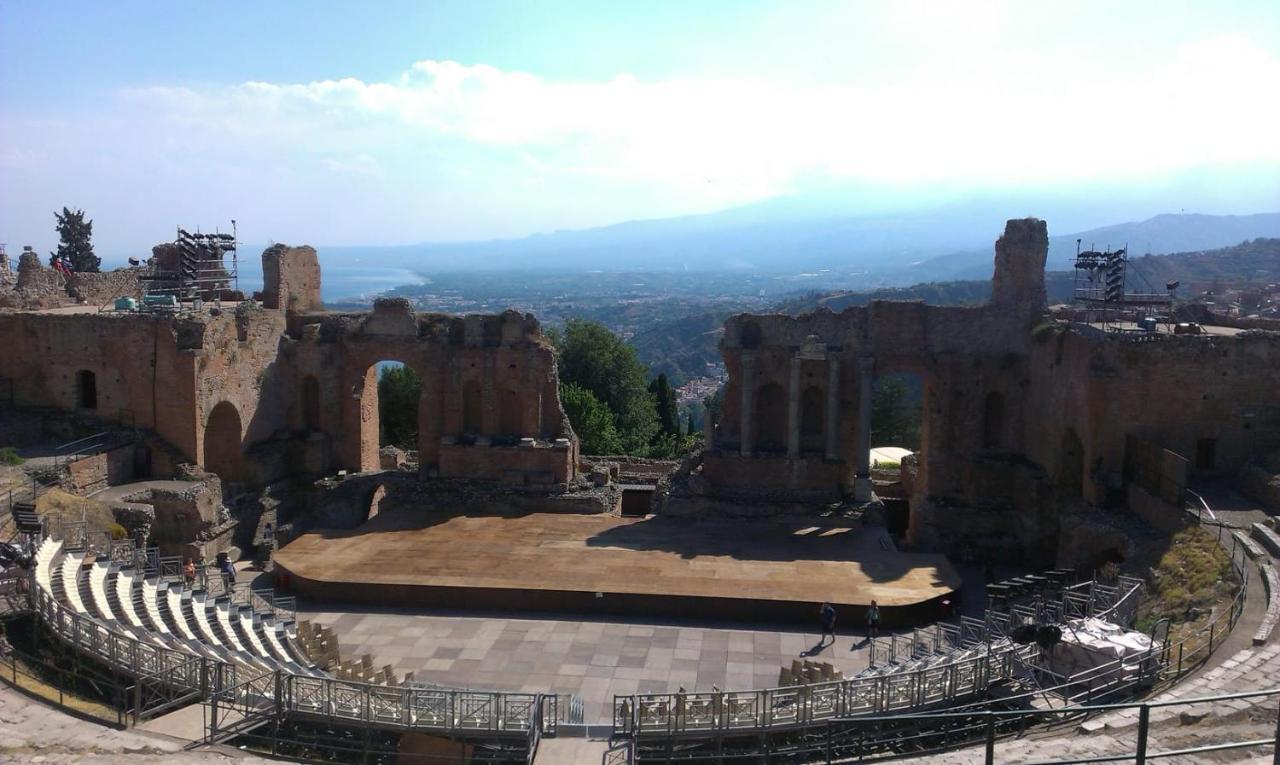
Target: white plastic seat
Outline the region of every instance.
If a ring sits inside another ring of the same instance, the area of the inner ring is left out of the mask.
[[[222,646],[221,640],[217,636],[210,623],[208,611],[212,604],[212,599],[204,592],[195,592],[192,597],[190,603],[197,630],[205,643],[214,646]]]
[[[195,632],[188,623],[184,606],[184,600],[190,600],[189,596],[185,598],[183,590],[171,585],[166,594],[167,602],[170,614],[178,635],[188,640],[197,640]]]
[[[144,578],[142,585],[142,598],[146,617],[151,629],[158,633],[168,635],[172,633],[164,621],[159,608],[159,583],[158,578]]]
[[[89,574],[90,589],[98,616],[106,620],[116,621],[115,615],[108,598],[107,581],[111,568],[111,561],[105,559],[96,561],[91,568]]]
[[[147,629],[135,609],[134,592],[135,579],[132,570],[121,569],[117,571],[115,583],[118,606],[125,621],[137,629]]]
[[[62,580],[61,580],[63,595],[67,605],[74,611],[82,615],[89,615],[80,593],[80,578],[84,557],[83,553],[69,553],[63,556],[61,568]]]

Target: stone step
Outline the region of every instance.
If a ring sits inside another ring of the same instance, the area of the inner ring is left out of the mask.
[[[1232,531],[1232,536],[1238,544],[1242,546],[1249,557],[1254,560],[1262,559],[1267,557],[1266,551],[1255,541],[1240,530]]]
[[[1255,539],[1262,543],[1273,556],[1280,557],[1280,536],[1274,531],[1261,523],[1253,523],[1251,527],[1252,534]]]
[[[1253,636],[1252,641],[1255,646],[1265,644],[1270,638],[1277,624],[1280,620],[1280,575],[1278,575],[1275,567],[1269,563],[1263,563],[1258,566],[1267,596],[1267,607],[1262,620]]]

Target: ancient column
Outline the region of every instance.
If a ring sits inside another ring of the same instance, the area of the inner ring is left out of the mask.
[[[788,457],[793,459],[799,457],[800,449],[800,412],[801,396],[800,387],[801,359],[799,355],[793,355],[790,362],[790,373],[788,389],[788,439],[787,443]]]
[[[742,351],[740,360],[741,378],[740,443],[740,454],[744,457],[752,457],[754,442],[754,398],[755,378],[754,371],[755,353],[751,351]]]
[[[867,501],[871,499],[870,461],[871,413],[872,387],[874,383],[874,357],[869,354],[860,354],[857,359],[859,375],[859,400],[855,465],[854,498],[858,501]]]
[[[827,356],[828,374],[825,417],[825,459],[832,461],[839,459],[839,450],[838,432],[840,395],[839,394],[840,361],[838,355],[830,351]]]

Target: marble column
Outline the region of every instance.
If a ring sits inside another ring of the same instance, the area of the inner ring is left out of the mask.
[[[874,382],[874,357],[869,354],[861,354],[857,359],[859,378],[859,399],[855,464],[854,498],[858,501],[867,501],[871,499],[870,459],[871,413],[872,389]]]
[[[840,362],[839,356],[832,352],[827,357],[828,376],[826,397],[825,420],[825,458],[830,461],[839,460],[839,446],[838,431],[840,394],[839,396]]]
[[[800,453],[800,415],[801,393],[800,388],[801,366],[801,358],[797,355],[793,355],[790,362],[790,373],[788,389],[788,432],[787,449],[789,458],[798,458]]]
[[[741,456],[748,457],[752,456],[754,449],[754,406],[755,380],[755,351],[742,351],[740,359],[741,374],[740,451]]]

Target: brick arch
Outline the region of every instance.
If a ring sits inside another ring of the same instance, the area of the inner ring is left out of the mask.
[[[238,409],[230,401],[223,401],[212,407],[205,426],[203,446],[204,457],[203,465],[205,469],[218,475],[225,482],[243,482],[247,479],[243,454],[243,424]]]
[[[415,370],[423,381],[419,394],[418,428],[419,440],[424,432],[424,420],[427,415],[424,404],[427,390],[426,379],[420,366],[408,362],[390,353],[369,362],[353,396],[358,399],[359,415],[358,423],[360,448],[359,463],[360,472],[381,470],[380,449],[380,420],[378,382],[378,365],[387,362],[399,363]]]

